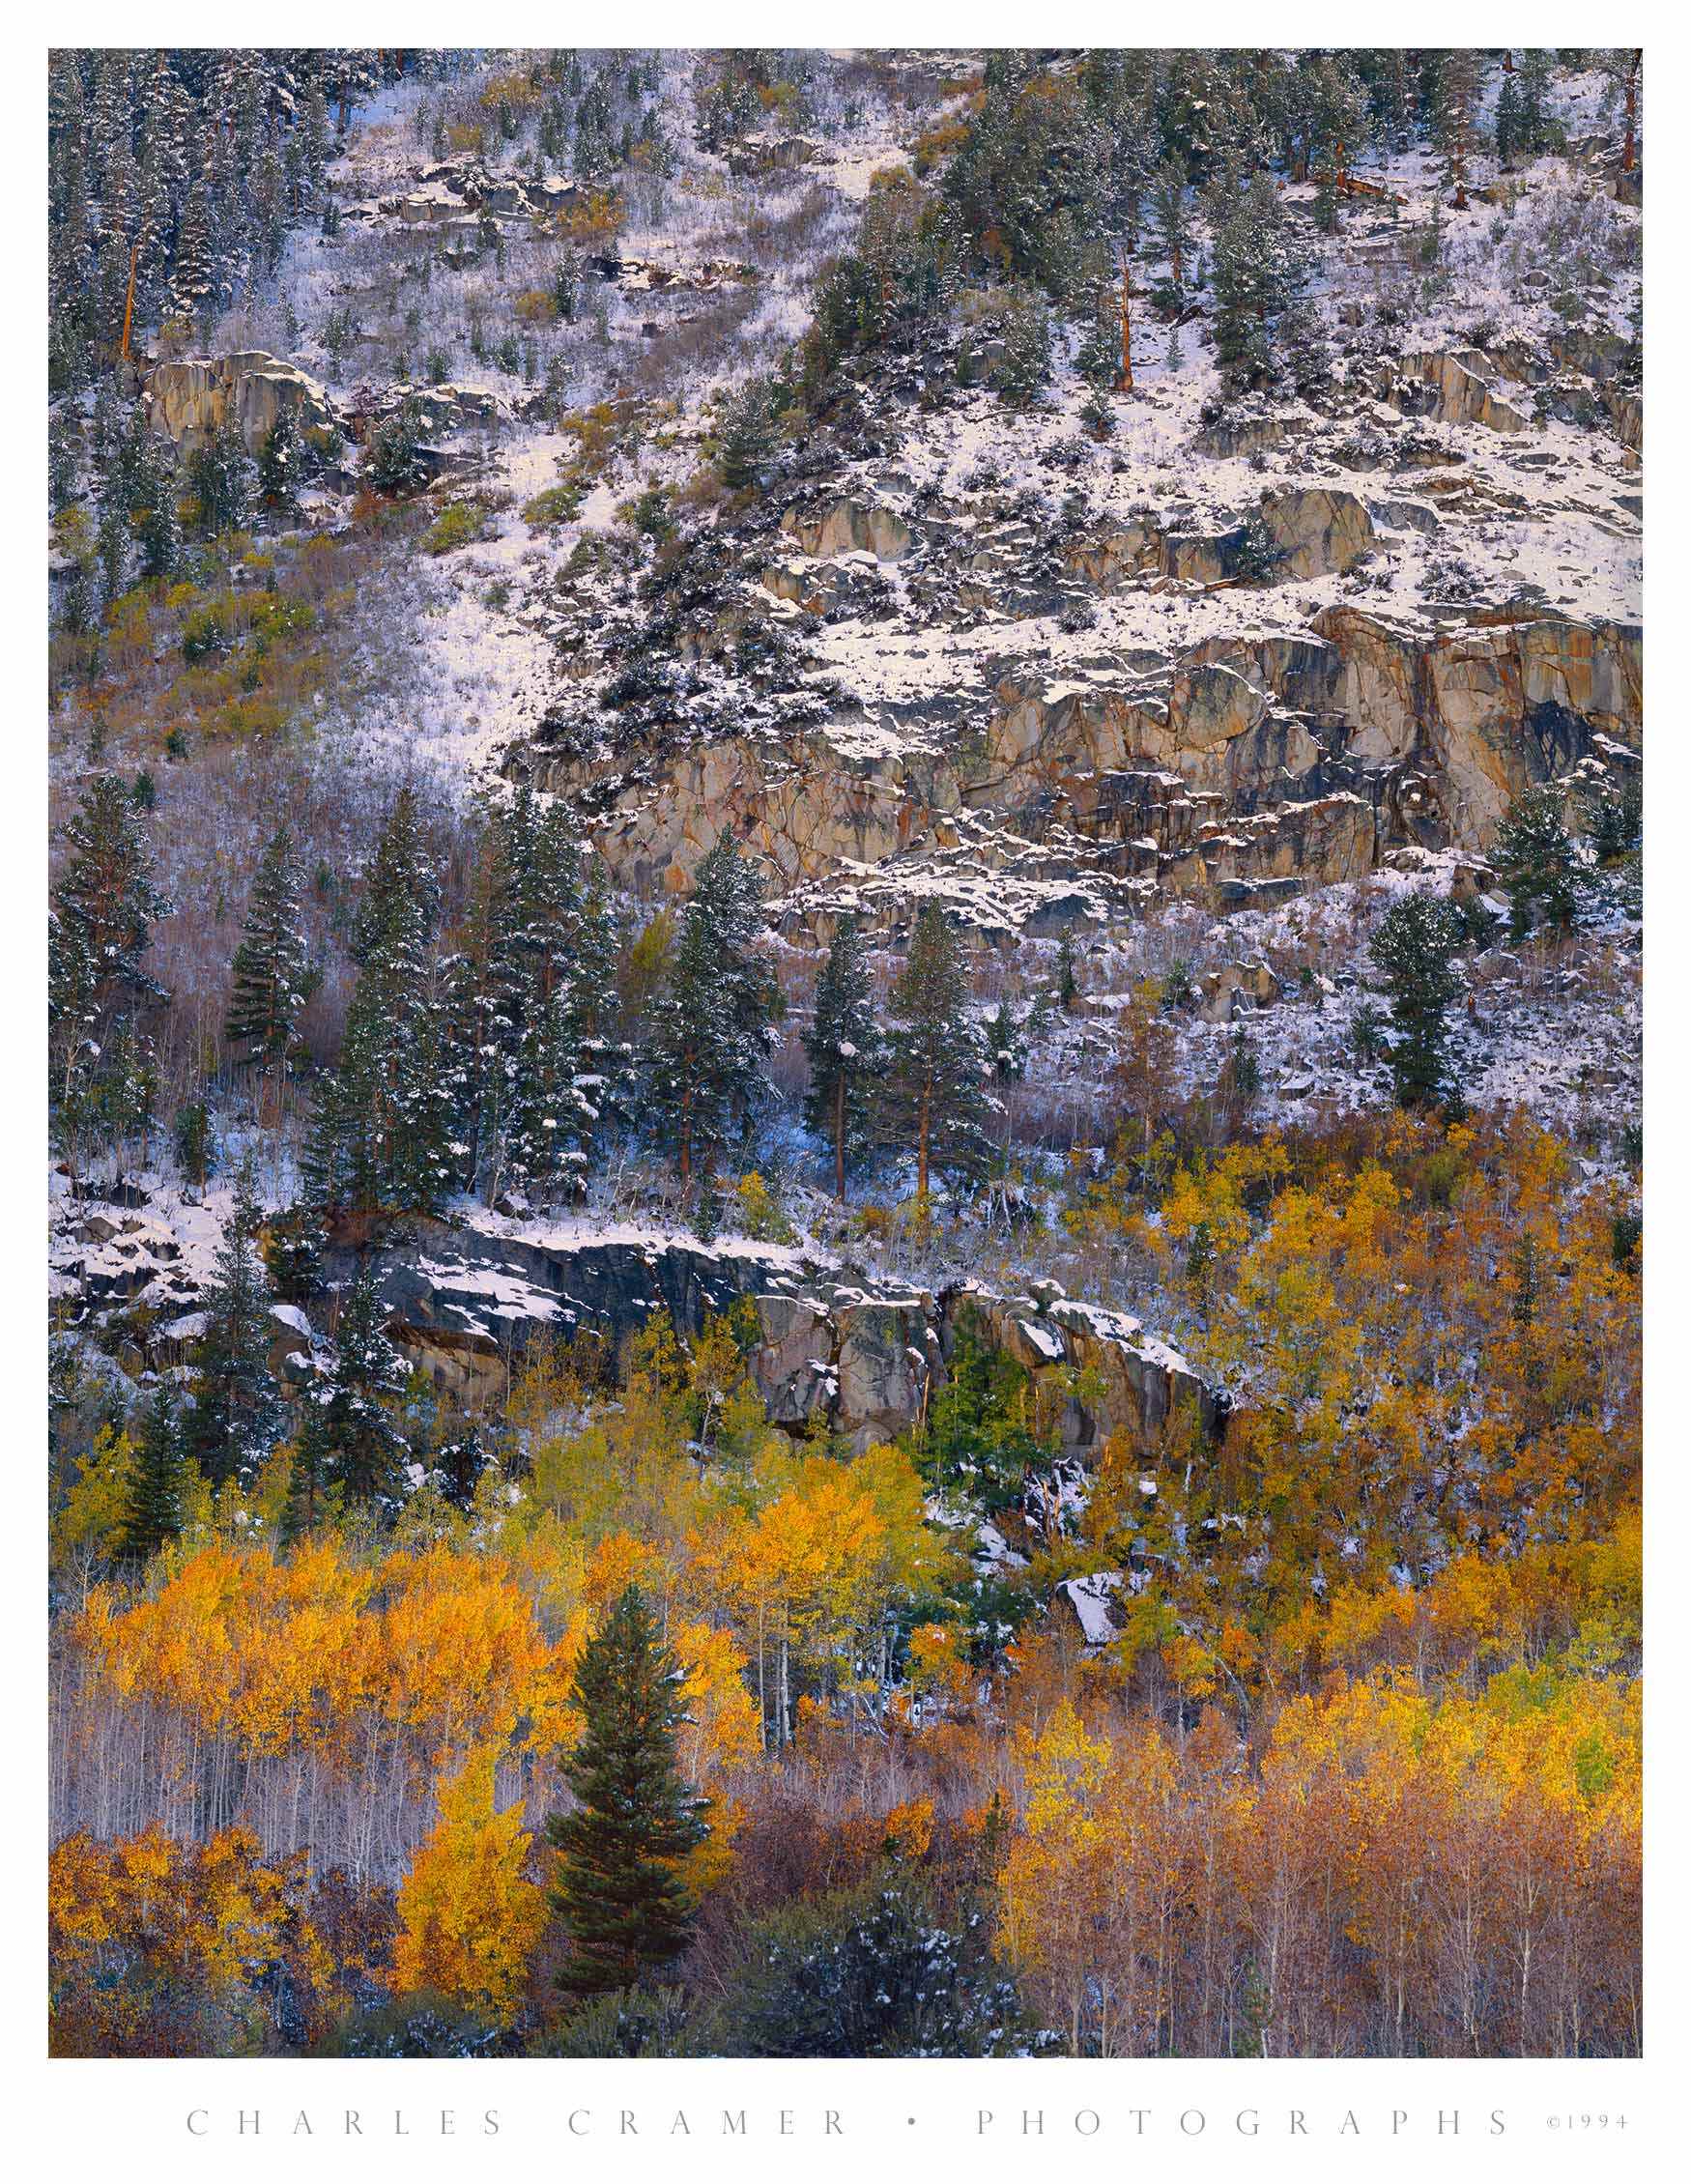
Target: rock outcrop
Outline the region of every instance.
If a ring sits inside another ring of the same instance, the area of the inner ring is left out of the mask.
[[[231,425],[238,428],[249,452],[257,453],[282,415],[291,414],[302,431],[327,429],[336,421],[325,389],[299,366],[264,352],[242,352],[215,359],[183,359],[157,363],[147,380],[145,397],[151,426],[187,453],[203,447]]]

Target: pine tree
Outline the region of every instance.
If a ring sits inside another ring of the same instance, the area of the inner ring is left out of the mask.
[[[358,971],[336,1073],[320,1096],[305,1165],[315,1206],[365,1213],[433,1210],[450,1183],[453,1087],[444,1071],[448,1030],[444,1006],[437,1006],[430,985],[430,951],[440,908],[439,889],[429,868],[414,791],[400,790],[376,850],[355,922],[352,950]]]
[[[1383,916],[1370,944],[1371,957],[1386,980],[1395,1042],[1390,1057],[1397,1099],[1405,1106],[1427,1106],[1445,1100],[1448,1093],[1448,1008],[1462,989],[1453,962],[1461,937],[1461,920],[1452,905],[1431,894],[1416,892],[1405,896]]]
[[[204,176],[196,176],[188,190],[178,237],[170,286],[170,305],[173,315],[194,330],[207,318],[213,305],[215,289],[212,261],[212,239]]]
[[[1306,276],[1305,263],[1291,237],[1282,208],[1267,176],[1256,175],[1243,193],[1224,201],[1216,227],[1214,250],[1214,285],[1217,302],[1217,359],[1233,378],[1252,386],[1273,379],[1272,323],[1301,295]]]
[[[545,1834],[559,1862],[550,1903],[573,1947],[559,1983],[570,1996],[586,1997],[645,1983],[673,1964],[687,1942],[690,1919],[675,1863],[706,1838],[702,1800],[690,1796],[676,1766],[676,1733],[684,1719],[678,1695],[679,1670],[660,1639],[638,1589],[630,1586],[580,1657],[573,1696],[587,1723],[582,1740],[563,1767],[578,1809],[549,1817]]]
[[[188,456],[186,478],[197,511],[197,526],[202,536],[213,537],[244,528],[251,518],[257,485],[257,468],[247,451],[238,427],[230,422],[209,444]]]
[[[189,1450],[204,1476],[215,1487],[232,1480],[246,1487],[282,1434],[283,1406],[267,1360],[272,1333],[265,1270],[254,1244],[262,1220],[249,1160],[238,1175],[232,1209],[204,1303],[207,1325],[196,1357],[195,1405],[186,1430]]]
[[[64,832],[66,860],[54,891],[48,976],[62,994],[79,994],[84,1023],[96,1026],[109,1008],[162,999],[164,991],[142,969],[155,920],[170,910],[153,880],[154,853],[127,784],[113,773],[95,776]]]
[[[180,1412],[170,1382],[161,1379],[143,1418],[119,1540],[120,1554],[137,1564],[145,1564],[164,1545],[180,1537],[186,1521],[185,1501],[187,1478]]]
[[[726,833],[701,863],[655,1016],[650,1070],[650,1102],[654,1118],[674,1152],[684,1188],[699,1169],[707,1176],[718,1155],[748,1129],[755,1105],[768,1081],[768,1029],[779,1013],[780,992],[755,946],[764,928],[757,870],[739,857]]]
[[[232,993],[223,1035],[244,1062],[278,1075],[286,1074],[294,1048],[298,1019],[312,987],[304,935],[300,926],[301,872],[290,831],[284,826],[272,836],[261,858],[248,901],[242,937],[234,957]]]
[[[874,1101],[882,1060],[882,1038],[876,1019],[866,953],[853,919],[846,917],[838,926],[817,990],[814,1022],[804,1041],[812,1074],[805,1110],[807,1127],[826,1139],[833,1151],[837,1198],[845,1202],[847,1156],[861,1151],[870,1139]]]
[[[987,1082],[989,1067],[983,1039],[971,1017],[968,976],[958,940],[939,905],[930,901],[920,912],[906,960],[890,995],[894,1025],[890,1037],[883,1127],[894,1141],[916,1155],[918,1196],[927,1196],[931,1169],[978,1172],[990,1154],[984,1127],[989,1104]]]
[[[602,900],[585,884],[578,848],[565,809],[556,802],[540,817],[523,811],[521,794],[512,820],[506,901],[497,967],[504,974],[506,1021],[514,1037],[509,1080],[507,1164],[510,1177],[546,1202],[568,1181],[580,1185],[599,1110],[590,1093],[595,1052],[591,1034],[609,967],[602,939]]]
[[[407,1368],[387,1335],[378,1278],[368,1267],[356,1278],[342,1305],[335,1332],[336,1357],[323,1416],[326,1474],[330,1482],[339,1484],[351,1502],[392,1507],[400,1496],[399,1466],[408,1450],[404,1436],[386,1401],[404,1387]]]
[[[1052,991],[1057,1004],[1065,1013],[1073,1013],[1080,997],[1075,943],[1073,928],[1067,925],[1059,937],[1058,956],[1052,987]]]
[[[326,1285],[323,1259],[325,1233],[319,1214],[308,1206],[299,1205],[272,1219],[267,1227],[263,1251],[266,1269],[279,1302],[301,1305],[322,1294]]]
[[[754,374],[725,399],[718,441],[718,466],[723,482],[731,491],[737,492],[759,483],[772,456],[775,444],[775,405],[772,387],[765,377]]]
[[[1572,930],[1588,879],[1586,868],[1555,796],[1542,788],[1534,788],[1518,798],[1499,825],[1491,860],[1510,904],[1510,935],[1517,943],[1540,921],[1562,934]]]
[[[308,1391],[303,1400],[289,1469],[288,1487],[278,1526],[278,1543],[285,1551],[311,1534],[327,1512],[331,1451],[326,1401],[314,1391]]]
[[[1476,147],[1477,112],[1481,88],[1481,57],[1476,49],[1460,48],[1445,52],[1440,58],[1435,111],[1437,142],[1444,158],[1446,182],[1450,190],[1452,210],[1467,209],[1470,172]]]
[[[1494,115],[1494,135],[1499,163],[1505,172],[1513,169],[1524,147],[1524,133],[1521,110],[1521,93],[1518,75],[1512,71],[1505,74],[1500,89]]]
[[[1184,288],[1187,260],[1191,250],[1191,233],[1185,165],[1177,159],[1166,161],[1158,171],[1151,188],[1151,210],[1165,256],[1169,260],[1171,283],[1178,290]]]
[[[274,424],[265,438],[258,457],[256,482],[260,501],[266,508],[284,515],[298,514],[302,464],[302,452],[297,415],[286,407],[279,412]]]

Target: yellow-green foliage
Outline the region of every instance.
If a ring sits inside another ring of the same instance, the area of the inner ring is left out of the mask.
[[[786,1245],[794,1241],[795,1232],[784,1210],[773,1196],[760,1173],[753,1172],[741,1178],[736,1188],[742,1229],[754,1240]]]
[[[573,520],[579,509],[584,491],[582,483],[567,481],[544,490],[530,499],[523,508],[524,519],[531,530],[540,531],[555,528]]]
[[[486,533],[487,512],[475,503],[465,501],[451,501],[444,505],[419,542],[423,551],[437,557],[475,541]]]

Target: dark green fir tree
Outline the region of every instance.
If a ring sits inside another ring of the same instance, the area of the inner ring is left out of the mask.
[[[892,1140],[917,1158],[917,1194],[926,1195],[932,1170],[973,1173],[985,1165],[991,1152],[985,1126],[991,1103],[988,1083],[990,1067],[984,1040],[971,1013],[969,978],[960,943],[941,907],[931,901],[921,910],[904,965],[890,993],[894,1024],[890,1038],[883,1123]]]
[[[876,1018],[866,952],[854,921],[847,916],[838,927],[817,984],[814,1023],[804,1041],[812,1072],[806,1106],[806,1126],[825,1139],[833,1155],[837,1198],[845,1200],[847,1163],[869,1143],[874,1102],[882,1062],[882,1038]]]
[[[581,1656],[573,1696],[586,1721],[585,1735],[564,1768],[578,1807],[548,1819],[546,1838],[559,1858],[550,1903],[572,1947],[559,1982],[566,1993],[582,1998],[645,1984],[675,1962],[687,1942],[691,1921],[676,1863],[706,1837],[702,1801],[691,1796],[677,1768],[676,1733],[683,1720],[677,1665],[659,1634],[638,1588],[630,1586]]]
[[[165,1545],[180,1537],[186,1521],[185,1501],[187,1478],[180,1409],[170,1382],[161,1379],[142,1421],[120,1538],[120,1550],[125,1559],[144,1565]]]
[[[214,1487],[233,1480],[249,1486],[263,1461],[282,1436],[284,1418],[280,1395],[268,1363],[272,1327],[265,1270],[255,1244],[262,1220],[249,1161],[237,1177],[233,1206],[204,1303],[206,1327],[196,1357],[195,1405],[187,1426],[187,1450]]]
[[[300,924],[301,874],[291,834],[285,826],[273,834],[259,862],[247,906],[243,934],[234,958],[232,993],[224,1036],[247,1062],[265,1072],[285,1073],[294,1047],[296,1026],[312,988],[305,940]]]
[[[1448,1009],[1462,989],[1453,962],[1462,937],[1461,916],[1450,903],[1424,892],[1405,895],[1384,915],[1369,946],[1373,961],[1385,978],[1394,1039],[1390,1058],[1397,1099],[1405,1106],[1431,1106],[1448,1098]]]

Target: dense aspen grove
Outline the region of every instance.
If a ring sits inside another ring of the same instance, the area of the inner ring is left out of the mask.
[[[1177,1168],[1148,1236],[1177,1260],[1201,1218],[1215,1358],[1250,1355],[1261,1393],[1210,1450],[1189,1418],[1149,1448],[1111,1442],[1075,1537],[1001,1507],[996,1520],[1029,1559],[989,1596],[927,1499],[949,1446],[996,1451],[1007,1478],[1051,1461],[1027,1376],[1005,1366],[960,1393],[912,1443],[849,1457],[767,1428],[731,1320],[687,1351],[656,1322],[607,1397],[600,1360],[559,1347],[522,1372],[469,1506],[428,1487],[388,1533],[345,1504],[285,1549],[286,1446],[248,1489],[189,1481],[186,1531],[142,1570],[111,1562],[133,1449],[109,1430],[57,1516],[53,1754],[54,2043],[63,2053],[314,2050],[425,2003],[490,2048],[559,2038],[543,1821],[565,1798],[560,1768],[583,1731],[574,1679],[586,1641],[631,1580],[653,1601],[683,1682],[676,1758],[709,1826],[682,1872],[695,1916],[673,2022],[610,2034],[646,2052],[740,2052],[758,1954],[785,1919],[828,1936],[891,1898],[938,1929],[987,1935],[1037,2045],[1099,2054],[1633,2054],[1640,2044],[1639,1278],[1557,1141],[1529,1125],[1450,1127],[1402,1118],[1350,1141],[1262,1142]],[[1108,1562],[1148,1573],[1115,1644],[1091,1652],[1047,1605],[1057,1579]],[[1095,1190],[1073,1219],[1131,1227],[1144,1216]],[[1459,1548],[1420,1581],[1435,1530]]]

